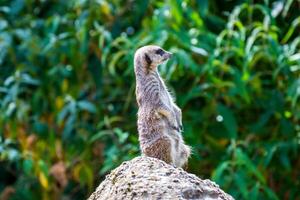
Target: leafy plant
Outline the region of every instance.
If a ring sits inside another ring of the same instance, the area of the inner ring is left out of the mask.
[[[10,199],[85,199],[109,171],[124,161],[139,155],[136,125],[135,80],[133,69],[133,57],[135,50],[141,46],[153,43],[162,46],[175,54],[174,58],[158,68],[183,111],[184,138],[193,148],[193,155],[189,162],[189,171],[201,177],[210,178],[217,182],[221,188],[238,199],[298,199],[299,175],[300,92],[300,22],[298,1],[224,1],[190,0],[112,1],[59,1],[5,0],[0,2],[0,175],[0,189],[2,196],[9,194]]]

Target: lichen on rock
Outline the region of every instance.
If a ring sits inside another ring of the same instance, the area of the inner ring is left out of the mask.
[[[232,200],[233,198],[220,189],[218,185],[209,180],[203,180],[194,175],[187,172],[180,168],[176,168],[158,159],[144,156],[140,156],[129,161],[124,162],[117,168],[112,171],[98,187],[94,193],[90,196],[88,200],[121,200],[134,199],[138,200],[145,199],[177,200],[189,199],[218,200]]]

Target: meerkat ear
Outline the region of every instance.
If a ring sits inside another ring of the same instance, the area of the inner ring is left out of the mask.
[[[148,54],[146,52],[145,54],[145,59],[148,65],[149,65],[153,62],[152,61]]]

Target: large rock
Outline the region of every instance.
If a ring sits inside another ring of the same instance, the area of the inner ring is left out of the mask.
[[[99,186],[94,193],[90,196],[88,200],[119,200],[134,199],[138,200],[143,199],[159,199],[163,200],[168,199],[172,200],[183,199],[227,200],[232,200],[232,197],[221,190],[217,184],[209,180],[202,180],[194,175],[186,172],[180,168],[176,168],[158,159],[141,156],[143,157],[138,157],[130,161],[124,162],[117,168],[111,172]]]

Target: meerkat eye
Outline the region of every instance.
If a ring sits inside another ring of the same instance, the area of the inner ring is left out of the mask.
[[[161,56],[165,53],[164,52],[162,49],[158,49],[154,52],[157,54]]]

